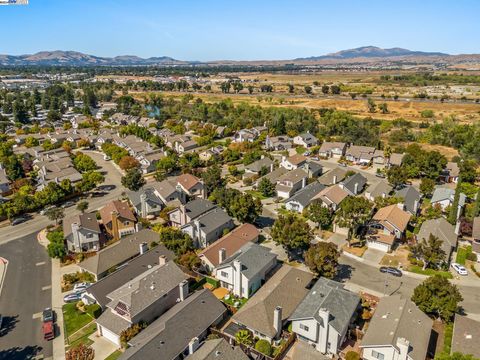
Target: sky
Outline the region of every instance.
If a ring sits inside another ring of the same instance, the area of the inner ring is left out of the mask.
[[[28,6],[0,6],[0,54],[18,55],[47,50],[72,50],[99,56],[135,55],[143,57],[168,56],[181,60],[280,60],[322,55],[341,50],[370,45],[386,48],[401,47],[413,50],[446,52],[451,54],[479,53],[480,24],[478,20],[480,1],[475,0],[285,0],[31,0]]]

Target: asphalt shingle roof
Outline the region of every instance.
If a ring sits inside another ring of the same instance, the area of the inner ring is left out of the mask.
[[[299,191],[285,202],[289,202],[294,201],[299,203],[304,207],[308,206],[312,201],[315,196],[322,191],[325,187],[324,185],[319,183],[320,182],[315,181]]]

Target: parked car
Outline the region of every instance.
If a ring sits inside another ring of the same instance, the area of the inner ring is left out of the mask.
[[[380,267],[380,272],[390,274],[397,277],[401,277],[402,275],[402,274],[401,270],[398,269],[393,267]]]
[[[306,151],[306,153],[305,151],[303,155],[306,156],[310,156],[311,154],[311,152],[310,151]]]
[[[67,303],[73,302],[77,302],[81,300],[82,292],[74,292],[69,294],[68,294],[64,296],[64,302]]]
[[[42,318],[43,322],[53,321],[54,323],[55,319],[55,315],[54,311],[50,308],[47,308],[43,310],[42,314]]]
[[[75,202],[73,201],[68,201],[64,203],[64,205],[63,203],[61,207],[63,208],[67,208],[75,205]]]
[[[39,212],[40,215],[44,215],[51,209],[55,208],[55,206],[50,206],[46,207]]]
[[[77,292],[81,292],[86,290],[91,284],[92,283],[86,282],[81,282],[83,283],[78,283],[74,285],[73,291]]]
[[[315,161],[319,161],[319,157],[318,156],[314,156],[310,158]]]
[[[53,340],[55,336],[55,332],[54,334],[55,329],[53,321],[49,321],[47,322],[43,322],[42,325],[42,330],[44,337],[45,340]]]
[[[347,164],[342,162],[337,164],[342,167],[347,167]]]
[[[25,222],[29,219],[26,217],[18,217],[16,218],[11,221],[11,225],[14,226]]]
[[[380,172],[381,173],[376,173],[376,175],[374,176],[381,178],[386,178],[386,175],[385,174]]]
[[[468,273],[467,269],[463,266],[457,263],[452,263],[451,266],[458,274],[464,276],[468,275]]]

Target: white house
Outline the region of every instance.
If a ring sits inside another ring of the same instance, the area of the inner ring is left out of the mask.
[[[292,142],[296,145],[302,146],[306,148],[307,148],[318,145],[319,142],[317,138],[311,134],[307,132],[308,133],[303,133],[294,137]]]

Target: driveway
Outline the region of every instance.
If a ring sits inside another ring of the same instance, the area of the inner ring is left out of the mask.
[[[347,236],[342,234],[336,233],[332,234],[327,240],[327,242],[331,242],[338,246],[339,250],[340,249],[347,243]]]
[[[373,264],[377,264],[377,266],[385,255],[385,252],[378,250],[370,248],[369,249],[368,247],[363,256],[363,259]]]

